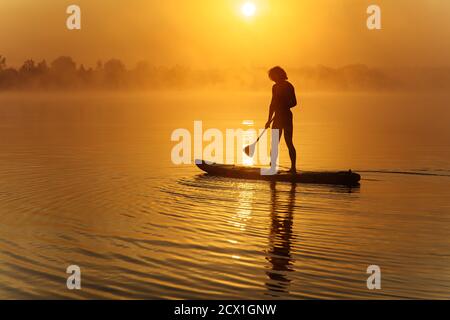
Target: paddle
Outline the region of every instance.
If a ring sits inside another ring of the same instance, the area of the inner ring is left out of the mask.
[[[250,145],[245,147],[244,150],[245,154],[250,157],[253,157],[255,150],[256,145],[267,130],[267,128],[264,129],[264,130],[254,143]],[[272,123],[274,120],[274,118],[271,119],[269,123]]]

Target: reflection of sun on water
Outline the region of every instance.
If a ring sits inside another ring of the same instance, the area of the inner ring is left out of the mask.
[[[238,238],[226,240],[231,244],[233,248],[238,248],[239,243],[243,243],[247,236],[245,233],[247,226],[248,221],[251,219],[253,208],[253,200],[256,192],[245,183],[241,183],[237,185],[237,189],[241,189],[238,196],[238,201],[235,213],[228,222],[230,224],[235,228],[239,230],[238,234],[234,235]],[[242,257],[238,254],[234,254],[230,257],[235,260],[240,260]]]
[[[236,209],[236,213],[233,217],[232,221],[230,221],[231,224],[242,231],[245,231],[248,219],[251,217],[253,205],[252,201],[254,197],[254,190],[250,189],[245,189],[246,186],[243,183],[241,186],[245,188],[239,193],[238,202],[239,200],[238,206]]]

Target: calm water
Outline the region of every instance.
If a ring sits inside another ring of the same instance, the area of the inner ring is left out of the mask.
[[[194,120],[204,120],[204,127],[239,128],[243,120],[253,119],[257,125],[263,125],[269,96],[262,94],[247,94],[228,92],[223,94],[95,95],[0,95],[0,298],[211,298],[215,299],[390,298],[449,298],[450,288],[450,96],[416,95],[346,95],[311,94],[302,96],[302,108],[295,110],[296,125],[294,138],[299,152],[299,168],[317,170],[350,168],[363,172],[361,188],[354,188],[241,181],[204,176],[193,166],[174,166],[170,160],[172,130],[183,127],[192,130]],[[66,267],[73,264],[82,268],[82,290],[75,292],[66,289]],[[374,263],[382,269],[382,290],[374,292],[366,288],[366,268]],[[288,165],[287,151],[282,148],[281,163]]]

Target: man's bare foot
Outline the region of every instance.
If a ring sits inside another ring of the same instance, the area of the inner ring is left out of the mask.
[[[297,174],[297,172],[296,168],[291,168],[288,172],[292,174]]]

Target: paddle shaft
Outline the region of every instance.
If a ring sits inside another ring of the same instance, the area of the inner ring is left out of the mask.
[[[248,146],[244,148],[244,152],[250,157],[254,156],[253,155],[252,148],[254,152],[254,148],[261,138],[265,133],[267,130],[267,128],[265,128],[261,134],[257,139],[255,142]],[[269,123],[269,126],[274,120],[274,118],[272,118]]]
[[[263,132],[261,134],[257,139],[254,144],[256,144],[260,140],[267,130],[269,128],[265,128]],[[269,123],[270,125],[274,120],[274,118],[272,118]]]

